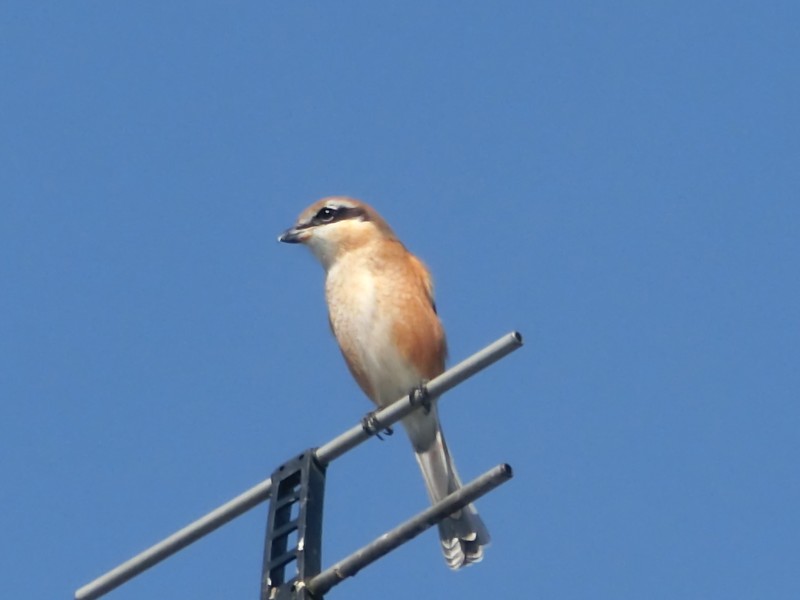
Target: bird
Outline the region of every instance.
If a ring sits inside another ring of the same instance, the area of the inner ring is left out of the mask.
[[[436,309],[431,275],[422,261],[406,249],[385,220],[368,203],[348,197],[332,196],[317,201],[302,212],[293,226],[278,236],[278,242],[306,245],[325,269],[325,292],[330,326],[351,374],[366,396],[380,408],[400,399],[444,371],[447,348],[445,333]],[[445,440],[435,400],[402,419],[422,473],[430,500],[434,504],[462,486]],[[453,570],[481,561],[490,536],[475,507],[471,503],[438,523],[439,535],[446,563]]]

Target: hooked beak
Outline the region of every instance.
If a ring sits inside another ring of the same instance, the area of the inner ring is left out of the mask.
[[[300,232],[297,228],[292,227],[283,232],[278,238],[278,242],[291,243],[301,243]]]

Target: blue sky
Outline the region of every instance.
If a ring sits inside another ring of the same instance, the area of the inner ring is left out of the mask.
[[[369,406],[349,377],[327,327],[320,268],[303,248],[279,245],[275,238],[307,204],[326,194],[350,194],[372,203],[431,268],[454,362],[515,328],[525,335],[526,347],[443,398],[441,416],[462,476],[470,479],[501,461],[513,464],[516,478],[478,503],[494,539],[482,564],[459,573],[448,572],[431,531],[330,593],[330,597],[407,597],[654,598],[796,598],[800,596],[799,362],[800,302],[800,83],[797,3],[788,2],[444,2],[36,3],[9,1],[0,6],[0,163],[0,452],[0,588],[8,598],[66,598],[72,591],[259,481],[295,452],[325,442],[359,419]],[[331,466],[328,479],[323,562],[328,565],[424,507],[427,495],[405,438],[369,442]],[[113,598],[255,598],[258,591],[266,506],[261,506],[109,595]]]

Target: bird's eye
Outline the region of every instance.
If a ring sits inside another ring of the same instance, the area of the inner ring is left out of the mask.
[[[319,210],[317,214],[315,215],[315,219],[324,222],[328,222],[332,221],[336,213],[335,209],[327,206]]]

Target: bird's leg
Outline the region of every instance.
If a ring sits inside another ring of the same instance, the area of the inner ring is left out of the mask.
[[[409,396],[411,403],[416,406],[422,406],[425,415],[430,413],[432,406],[430,397],[424,381],[417,386],[411,389]]]
[[[390,427],[384,427],[377,418],[378,409],[377,409],[366,414],[362,419],[361,423],[364,430],[368,435],[375,435],[378,439],[383,440],[381,433],[382,432],[387,436],[393,435],[393,429]]]

